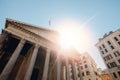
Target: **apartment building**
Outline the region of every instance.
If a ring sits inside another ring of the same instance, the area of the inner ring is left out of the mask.
[[[106,66],[109,72],[112,76],[113,80],[120,80],[120,29],[117,30],[113,32],[114,31],[111,31],[107,34],[104,35],[103,38],[100,38],[98,44],[97,42],[96,46],[98,49],[102,58],[103,59]]]
[[[92,57],[91,57],[89,53],[86,52],[86,53],[81,54],[81,70],[83,78],[83,80],[101,80],[100,75],[99,77],[100,73],[99,75],[99,69],[98,69],[96,64]]]

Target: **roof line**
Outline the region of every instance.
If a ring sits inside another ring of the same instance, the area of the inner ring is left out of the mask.
[[[57,31],[50,29],[44,28],[40,26],[35,25],[24,22],[12,19],[8,18],[6,18],[6,21],[15,22],[29,26],[35,27],[36,28],[41,29],[52,32],[57,33],[59,33]]]

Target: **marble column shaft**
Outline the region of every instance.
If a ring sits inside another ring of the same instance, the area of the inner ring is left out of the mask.
[[[61,75],[61,66],[60,55],[58,53],[57,62],[57,80],[61,80],[60,75],[61,77],[60,73]]]
[[[65,61],[66,63],[66,80],[70,80],[70,77],[69,66],[67,57]]]
[[[0,76],[0,80],[6,80],[8,77],[11,71],[14,66],[16,61],[17,61],[18,56],[19,56],[22,49],[25,43],[25,40],[23,39],[21,39],[16,49],[12,55],[10,59],[2,72]]]
[[[51,50],[47,49],[46,57],[44,67],[43,75],[42,80],[47,80],[48,74],[49,63],[50,57],[50,51]]]
[[[35,46],[31,59],[27,70],[26,73],[24,80],[30,80],[34,66],[36,59],[39,47],[39,45],[35,45]]]
[[[73,60],[72,62],[72,67],[73,71],[72,75],[73,73],[73,77],[74,79],[72,80],[77,80],[76,73],[75,64]]]
[[[79,62],[78,65],[80,77],[80,80],[83,80],[82,72]]]

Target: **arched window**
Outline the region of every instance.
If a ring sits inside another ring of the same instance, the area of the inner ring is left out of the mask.
[[[88,71],[86,71],[86,75],[90,75],[90,72]]]

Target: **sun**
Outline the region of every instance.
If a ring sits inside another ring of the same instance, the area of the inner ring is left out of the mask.
[[[89,33],[86,28],[85,30],[84,27],[80,24],[76,22],[70,21],[65,21],[60,24],[62,25],[59,25],[58,30],[58,31],[60,34],[60,38],[59,42],[62,48],[67,49],[73,48],[73,47],[80,51],[85,51],[85,50],[89,43],[90,42]]]
[[[61,29],[60,34],[60,43],[63,48],[68,48],[73,47],[78,43],[78,39],[77,38],[78,32],[75,28],[71,27],[63,27],[65,28]]]

